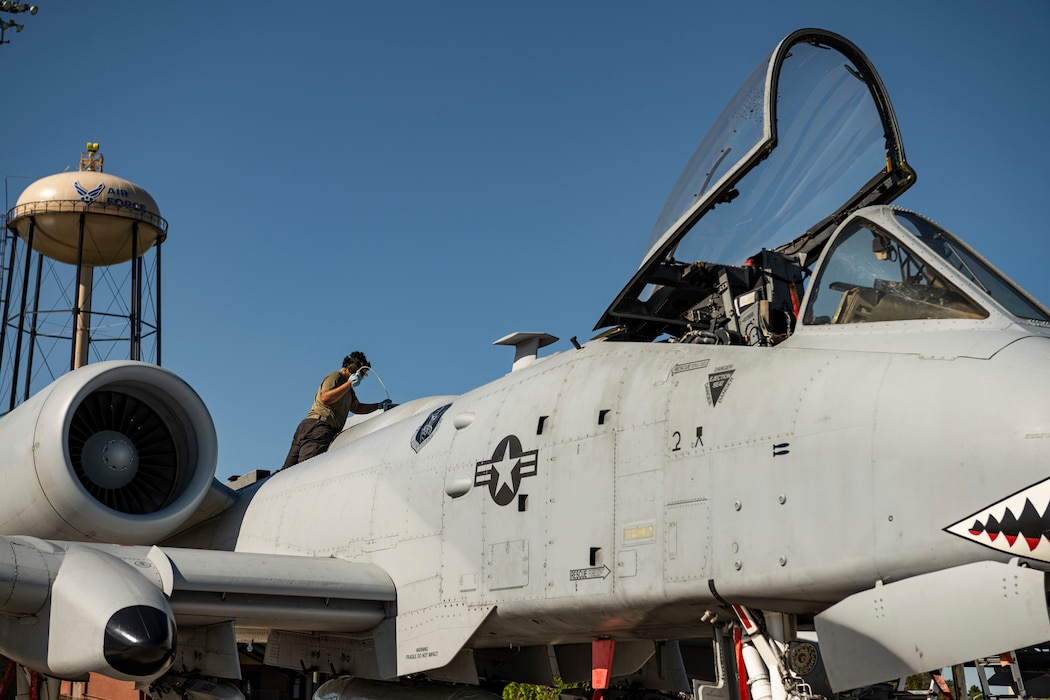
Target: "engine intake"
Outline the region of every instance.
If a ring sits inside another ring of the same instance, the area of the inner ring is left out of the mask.
[[[47,538],[143,544],[154,543],[175,531],[199,507],[213,480],[217,455],[217,443],[212,419],[198,395],[175,374],[154,365],[129,360],[91,364],[63,376],[0,420],[0,471],[9,487],[0,492],[0,534],[25,535]]]

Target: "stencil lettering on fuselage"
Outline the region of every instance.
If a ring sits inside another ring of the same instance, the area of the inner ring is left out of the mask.
[[[710,406],[716,406],[720,403],[729,387],[732,382],[732,378],[735,371],[731,365],[717,368],[715,372],[708,375],[708,381],[706,385],[706,389],[707,401]]]

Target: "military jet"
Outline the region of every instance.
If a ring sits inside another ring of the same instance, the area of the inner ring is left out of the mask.
[[[417,399],[350,423],[327,453],[234,490],[215,480],[216,438],[207,410],[193,390],[168,370],[137,362],[102,362],[70,372],[0,420],[0,654],[49,677],[75,678],[89,672],[135,681],[156,697],[237,698],[238,642],[263,649],[265,664],[325,675],[316,698],[439,698],[487,694],[509,682],[590,681],[597,695],[614,696],[624,681],[647,697],[804,698],[837,693],[1050,640],[1046,572],[1050,567],[1050,311],[963,241],[922,215],[890,205],[915,180],[884,85],[863,52],[840,35],[809,28],[787,36],[747,79],[690,159],[656,223],[640,267],[598,320],[596,339],[541,357],[552,335],[522,331],[496,341],[516,349],[512,372],[466,394]]]

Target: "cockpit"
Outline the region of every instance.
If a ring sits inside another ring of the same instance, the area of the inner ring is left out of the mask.
[[[961,241],[926,218],[887,205],[915,182],[916,174],[907,163],[895,117],[882,81],[860,49],[840,36],[819,30],[802,30],[787,37],[749,77],[700,144],[683,171],[656,222],[638,270],[595,326],[610,340],[777,345],[805,326],[829,327],[907,320],[981,320],[995,307],[1020,319],[1050,323],[1050,313]]]
[[[1045,312],[959,239],[921,216],[904,210],[889,209],[892,220],[923,244],[921,251],[910,248],[887,230],[859,216],[833,238],[810,295],[804,318],[805,325],[867,323],[885,321],[988,318],[989,313],[978,296],[969,294],[938,268],[947,265],[1018,318],[1043,322],[1049,320]]]

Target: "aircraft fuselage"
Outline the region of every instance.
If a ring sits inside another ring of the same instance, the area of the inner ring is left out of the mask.
[[[472,643],[527,644],[581,641],[608,634],[662,638],[700,634],[702,612],[717,599],[788,612],[817,612],[845,595],[884,582],[985,558],[1010,559],[945,532],[944,527],[1045,478],[1044,441],[1050,438],[1050,414],[1044,402],[1050,382],[1045,362],[1050,343],[1013,328],[958,335],[961,352],[952,349],[951,333],[936,355],[921,349],[923,333],[897,333],[896,344],[916,343],[915,353],[850,350],[856,333],[798,334],[776,347],[595,342],[542,360],[460,397],[419,401],[382,416],[384,427],[355,426],[330,452],[265,480],[242,507],[224,516],[209,544],[250,552],[329,556],[376,564],[389,573],[398,589],[398,614],[437,615],[462,608],[496,608]],[[430,438],[417,452],[411,444],[430,412],[451,402]],[[1045,555],[1043,542],[1026,556]]]

